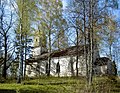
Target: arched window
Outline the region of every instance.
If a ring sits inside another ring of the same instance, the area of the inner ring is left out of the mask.
[[[37,43],[37,38],[36,41]]]
[[[56,65],[56,73],[60,73],[60,66],[59,61]]]

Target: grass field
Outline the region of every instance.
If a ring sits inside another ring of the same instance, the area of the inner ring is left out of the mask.
[[[0,93],[120,93],[120,79],[116,78],[117,79],[113,78],[109,77],[110,78],[106,77],[95,77],[93,80],[93,84],[89,89],[86,84],[86,80],[83,78],[71,78],[67,77],[63,78],[49,77],[50,78],[46,77],[42,77],[38,79],[28,79],[24,81],[20,84],[16,84],[15,81],[9,82],[10,80],[5,83],[1,83],[0,86]]]

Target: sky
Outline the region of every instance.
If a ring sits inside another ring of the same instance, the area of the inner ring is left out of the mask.
[[[67,4],[66,0],[62,0],[63,5],[63,9],[66,9],[64,8],[68,5]]]

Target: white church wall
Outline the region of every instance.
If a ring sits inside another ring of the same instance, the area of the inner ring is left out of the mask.
[[[60,68],[60,76],[71,76],[70,60],[70,57],[68,56],[63,56],[61,57],[55,57],[51,59],[51,67],[50,74],[53,76],[57,76],[56,69],[56,65],[58,62],[59,60]],[[32,64],[32,67],[29,65],[26,66],[26,75],[30,77],[35,76],[39,75],[38,74],[37,70],[36,72],[36,67],[41,66],[39,67],[43,69],[41,70],[40,68],[40,72],[43,74],[46,74],[46,70],[45,66],[46,68],[46,63],[49,61],[46,60],[44,61],[40,61],[39,64],[36,62]],[[78,62],[79,75],[85,76],[86,71],[85,62],[84,58],[81,56],[80,55]],[[76,56],[72,57],[73,59],[73,68],[75,74],[76,72]]]
[[[71,76],[71,72],[70,61],[70,57],[72,57],[73,61],[73,65],[74,75],[76,72],[76,56],[72,56],[66,55],[68,56],[62,56],[58,58],[59,57],[52,57],[51,60],[51,69],[50,74],[54,76],[57,76],[56,71],[56,65],[59,60],[60,66],[60,76]],[[79,55],[78,65],[79,73],[78,71],[79,76],[85,76],[86,74],[86,65],[84,55],[80,56]],[[40,61],[38,62],[40,66],[42,69],[42,71],[40,68],[41,73],[46,74],[46,63],[49,61],[47,60],[43,61]],[[38,47],[33,49],[34,53],[33,51],[33,56],[40,55],[40,49],[42,48]],[[96,50],[94,50],[94,62],[99,56],[99,52],[96,48]],[[33,76],[36,74],[34,72],[36,71],[32,71],[31,74],[31,76]],[[89,54],[87,56],[89,59]],[[29,68],[29,67],[30,66],[26,67]]]
[[[26,75],[30,77],[33,77],[37,75],[36,70],[37,64],[39,63],[35,62],[31,65],[33,66],[29,65],[26,65]]]
[[[51,69],[51,73],[49,74],[54,75],[56,76],[57,75],[56,72],[56,65],[58,62],[59,60],[60,68],[60,76],[69,76],[69,75],[68,71],[69,73],[68,66],[70,58],[66,56],[67,57],[61,57],[57,58],[59,57],[52,58],[51,63],[51,68],[53,68],[54,68],[54,73],[52,73],[52,71],[53,69]]]
[[[42,50],[41,47],[35,47],[37,48],[33,48],[32,52],[33,50],[32,55],[35,56],[41,55],[41,52],[47,52],[47,49],[46,49],[42,47]]]
[[[41,51],[41,48],[39,47],[35,48],[33,50],[33,56],[35,56],[40,55]]]

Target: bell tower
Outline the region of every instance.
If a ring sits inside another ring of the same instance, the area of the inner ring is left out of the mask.
[[[33,51],[33,56],[40,55],[45,52],[47,52],[46,44],[47,40],[45,33],[42,31],[36,31],[34,34],[34,38],[33,42],[34,46]]]
[[[46,44],[47,40],[46,42],[47,39],[45,34],[44,31],[37,31],[34,33],[34,37],[33,44],[34,42],[34,47],[46,47]]]

